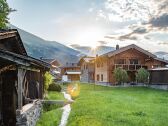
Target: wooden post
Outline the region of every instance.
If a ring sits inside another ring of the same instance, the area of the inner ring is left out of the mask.
[[[44,73],[41,69],[40,73],[40,77],[39,88],[39,98],[42,99],[43,99],[44,87]]]
[[[23,82],[26,71],[27,70],[24,70],[20,68],[18,68],[18,109],[21,110],[23,105]]]

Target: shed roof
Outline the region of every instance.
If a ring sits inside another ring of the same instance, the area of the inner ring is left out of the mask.
[[[6,30],[0,30],[0,44],[5,45],[9,44],[7,45],[11,45],[13,50],[12,51],[10,50],[12,52],[20,54],[25,55],[27,55],[26,49],[25,49],[20,36],[17,30],[15,29],[10,29]],[[8,46],[5,47],[7,48],[1,47],[0,48],[3,49],[8,50],[9,52]],[[12,41],[9,41],[9,39],[12,39]],[[13,45],[15,46],[12,46],[12,45]],[[15,50],[13,49],[15,48]]]
[[[6,50],[1,49],[0,52],[0,58],[1,58],[8,61],[15,63],[17,65],[19,65],[27,67],[34,67],[43,68],[49,70],[50,66],[51,65],[45,62],[34,58],[29,56],[26,56],[18,54],[11,52],[10,52]]]
[[[163,67],[165,68],[158,68],[150,69],[150,71],[166,71],[164,70],[168,71],[168,67]]]

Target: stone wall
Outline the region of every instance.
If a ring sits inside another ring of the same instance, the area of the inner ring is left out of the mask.
[[[36,100],[38,101],[34,101],[33,103],[25,105],[24,107],[23,105],[23,109],[19,112],[17,112],[17,118],[16,116],[17,123],[16,121],[16,126],[35,126],[38,119],[39,119],[42,109],[42,104],[40,100]]]

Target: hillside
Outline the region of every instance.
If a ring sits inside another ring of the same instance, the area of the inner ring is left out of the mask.
[[[27,32],[12,25],[10,25],[11,28],[16,29],[17,29],[20,34],[21,38],[28,53],[28,55],[39,59],[40,57],[47,58],[56,58],[61,64],[65,64],[67,62],[77,62],[82,54],[80,52],[66,46],[62,44],[55,41],[48,41],[41,38],[28,32]]]
[[[94,49],[90,48],[92,47],[86,46],[75,45],[77,44],[73,45],[70,46],[81,52],[85,54],[86,55],[92,56],[96,56],[97,54],[100,55],[101,55],[108,52],[115,50],[115,48],[114,47],[106,46],[99,46]]]

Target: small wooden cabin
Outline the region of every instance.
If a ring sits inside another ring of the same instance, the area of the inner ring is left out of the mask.
[[[67,62],[64,66],[60,67],[61,69],[62,82],[63,81],[70,81],[68,82],[75,81],[80,81],[80,76],[81,72],[80,69],[80,65],[79,67],[77,63],[69,63]]]
[[[149,84],[153,84],[156,85],[154,84],[159,85],[168,85],[168,68],[156,68],[154,69],[150,69],[149,71],[150,73]]]
[[[50,65],[42,61],[33,58],[28,56],[21,39],[19,34],[17,30],[7,30],[5,31],[0,31],[0,101],[1,99],[0,106],[0,125],[11,126],[15,126],[16,124],[16,115],[19,115],[23,110],[23,106],[30,102],[34,99],[42,99],[43,97],[43,93],[44,89],[43,85],[44,81],[43,74],[44,76],[45,71],[49,71]]]

